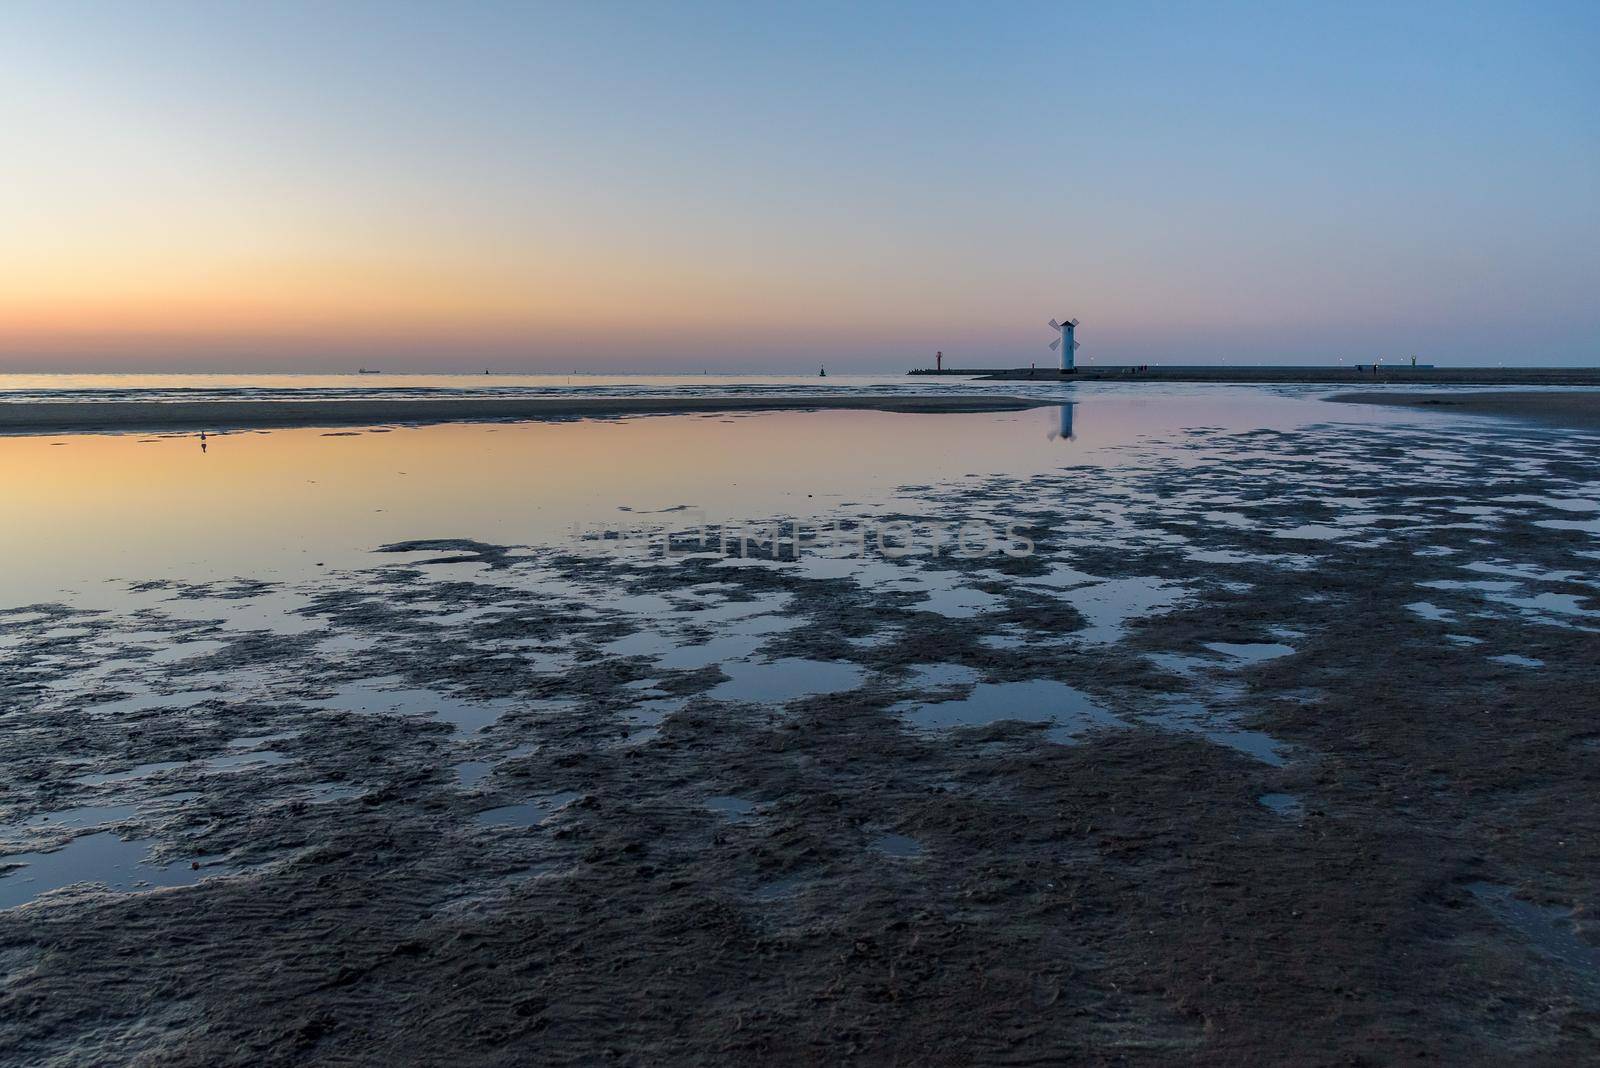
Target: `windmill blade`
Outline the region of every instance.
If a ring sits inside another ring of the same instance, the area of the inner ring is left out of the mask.
[[[1052,351],[1058,350],[1061,344],[1061,340],[1059,337],[1049,342],[1048,348]]]
[[[1061,324],[1054,319],[1053,319],[1048,323],[1051,329],[1059,330],[1061,328]]]
[[[1073,350],[1075,351],[1081,348],[1081,343],[1075,340],[1073,343]]]
[[[1079,324],[1079,320],[1075,318],[1068,320],[1067,326],[1068,325],[1075,328]]]

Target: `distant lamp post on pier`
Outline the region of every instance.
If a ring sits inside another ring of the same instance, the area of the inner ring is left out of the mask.
[[[1060,350],[1060,370],[1065,373],[1075,370],[1075,352],[1079,345],[1074,338],[1074,331],[1080,320],[1074,318],[1062,323],[1051,319],[1049,326],[1061,335],[1051,342],[1048,347],[1053,351]]]

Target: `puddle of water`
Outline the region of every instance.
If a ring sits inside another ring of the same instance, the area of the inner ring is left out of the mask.
[[[998,650],[1010,650],[1024,647],[1036,643],[1024,635],[1013,633],[996,633],[982,636],[978,640],[979,644],[987,648]]]
[[[582,795],[575,792],[563,791],[545,797],[516,804],[493,808],[477,813],[475,820],[481,826],[492,826],[525,828],[537,826],[562,807]]]
[[[804,619],[797,617],[783,617],[761,614],[770,608],[770,598],[760,602],[730,602],[723,612],[715,609],[683,614],[684,618],[698,624],[711,624],[712,635],[707,641],[693,643],[680,641],[657,629],[644,630],[600,646],[606,654],[620,656],[649,656],[659,668],[670,670],[692,670],[753,655],[769,636],[804,625]]]
[[[764,642],[765,637],[761,635],[723,634],[714,637],[704,643],[693,645],[677,645],[652,654],[657,666],[670,670],[692,670],[750,656]]]
[[[1522,494],[1495,498],[1498,502],[1535,503],[1559,510],[1573,512],[1600,511],[1600,502],[1575,498],[1561,498]]]
[[[1300,819],[1304,814],[1303,799],[1297,795],[1285,793],[1266,793],[1257,798],[1259,803],[1281,816],[1292,819]]]
[[[868,847],[887,856],[904,859],[916,858],[922,854],[923,846],[914,838],[897,834],[884,834],[872,840]]]
[[[911,668],[909,686],[916,689],[935,689],[949,687],[963,687],[976,684],[981,675],[979,671],[963,665],[942,663],[917,665]]]
[[[686,705],[689,699],[684,697],[661,697],[639,702],[629,707],[625,714],[626,721],[637,726],[622,740],[625,746],[637,746],[650,741],[659,735],[660,723]]]
[[[259,630],[287,636],[297,635],[321,628],[323,624],[318,619],[299,614],[310,602],[309,596],[291,591],[277,590],[242,598],[184,597],[160,599],[152,608],[167,618],[192,623],[217,622],[227,629],[241,631]]]
[[[650,726],[657,726],[665,719],[683,707],[689,699],[684,697],[661,697],[640,701],[629,707],[627,715],[631,720]]]
[[[787,608],[790,598],[787,594],[777,595],[764,595],[748,601],[736,600],[725,600],[677,612],[676,616],[687,622],[709,627],[736,623],[741,632],[754,633],[764,629],[782,629],[790,624],[787,617],[781,614]],[[732,589],[738,588],[731,584],[717,584]]]
[[[898,639],[903,631],[897,628],[885,628],[864,636],[847,638],[844,640],[852,647],[865,650],[880,647]]]
[[[1512,581],[1488,580],[1433,580],[1415,583],[1419,587],[1449,591],[1465,591],[1474,590],[1482,592],[1505,592],[1519,587],[1520,583]]]
[[[1258,524],[1249,517],[1241,513],[1222,511],[1207,511],[1201,513],[1199,517],[1204,523],[1214,526],[1224,526],[1242,530],[1254,528]]]
[[[440,611],[428,617],[428,622],[443,627],[460,626],[501,617],[516,611],[516,605],[488,605],[448,611]]]
[[[706,808],[729,819],[740,819],[750,815],[755,809],[755,803],[748,800],[731,795],[715,795],[705,799],[704,804]]]
[[[997,611],[1005,606],[1005,599],[997,595],[962,586],[954,586],[930,591],[927,599],[915,606],[918,610],[930,611],[952,618],[971,618],[981,614]]]
[[[860,687],[865,674],[858,666],[848,663],[786,658],[767,662],[732,662],[723,664],[721,670],[730,678],[711,690],[707,696],[719,700],[758,702],[785,702],[809,695],[847,691]]]
[[[454,765],[453,770],[457,776],[459,786],[463,789],[469,789],[489,775],[493,771],[494,763],[486,761],[464,761]]]
[[[1591,617],[1600,616],[1600,611],[1588,609],[1581,606],[1580,602],[1587,599],[1579,595],[1546,592],[1530,597],[1494,596],[1493,600],[1536,614],[1553,613],[1560,615]]]
[[[1163,669],[1179,675],[1188,675],[1200,670],[1215,666],[1215,662],[1211,659],[1181,654],[1165,653],[1145,653],[1145,658]]]
[[[99,773],[82,776],[72,779],[74,783],[86,785],[118,784],[143,778],[166,771],[187,766],[187,761],[167,761],[141,764],[125,771],[110,773]]]
[[[74,838],[60,849],[48,852],[15,854],[0,859],[0,865],[22,864],[26,866],[0,876],[0,910],[28,903],[46,892],[79,883],[99,884],[120,892],[137,892],[159,888],[189,885],[198,881],[202,873],[183,861],[161,866],[145,863],[144,859],[154,844],[154,840],[123,841],[114,833],[107,831]]]
[[[1462,569],[1485,574],[1502,575],[1529,581],[1558,582],[1581,581],[1585,576],[1584,572],[1569,570],[1554,571],[1530,565],[1511,564],[1500,562],[1472,562],[1461,565]]]
[[[258,735],[236,737],[226,743],[229,748],[239,749],[256,747],[270,743],[300,737],[301,731],[297,729]]]
[[[629,656],[652,655],[671,644],[671,640],[665,635],[655,630],[642,630],[599,646],[605,654],[613,656]]]
[[[1169,710],[1146,718],[1152,722],[1169,729],[1198,734],[1215,744],[1234,749],[1272,766],[1283,766],[1286,762],[1281,743],[1266,733],[1235,728],[1229,725],[1230,714],[1188,698],[1177,698],[1169,700]]]
[[[1305,524],[1292,528],[1274,532],[1272,536],[1276,538],[1299,540],[1330,541],[1347,537],[1360,531],[1347,527],[1343,528],[1319,524]]]
[[[381,645],[381,639],[373,636],[354,634],[339,634],[321,640],[316,647],[319,652],[325,654],[338,654],[369,651]]]
[[[503,647],[516,651],[499,655],[508,659],[518,659],[531,670],[543,673],[565,672],[571,669],[577,661],[576,655],[570,651],[551,649],[544,643],[525,640],[515,640],[496,644],[496,647]]]
[[[41,612],[24,612],[11,609],[3,613],[3,618],[6,626],[27,626],[39,623],[52,618],[49,614]]]
[[[1264,565],[1296,570],[1311,566],[1316,560],[1312,557],[1294,554],[1270,554],[1221,549],[1186,549],[1185,554],[1189,559],[1199,563],[1230,565]]]
[[[1250,663],[1257,663],[1293,654],[1295,650],[1292,646],[1272,643],[1236,643],[1215,642],[1205,643],[1205,647],[1226,656]]]
[[[288,762],[290,758],[280,753],[269,750],[252,751],[213,757],[194,762],[191,766],[202,774],[214,772],[245,770],[282,764]]]
[[[1101,577],[1083,572],[1069,566],[1057,563],[1052,565],[1046,575],[1031,577],[1022,581],[1024,585],[1045,587],[1058,590],[1075,588],[1102,581]]]
[[[675,606],[664,597],[656,594],[617,594],[613,591],[595,590],[593,600],[606,606],[629,614],[649,617],[669,615],[676,611]]]
[[[508,699],[471,700],[419,688],[382,688],[378,685],[394,679],[390,677],[347,684],[330,697],[316,703],[342,711],[364,714],[431,715],[451,724],[459,733],[471,733],[495,723],[514,703]]]
[[[891,710],[901,713],[909,724],[920,729],[936,730],[982,726],[1002,721],[1043,722],[1055,725],[1046,735],[1052,741],[1067,743],[1090,728],[1123,726],[1121,722],[1080,691],[1054,680],[1037,679],[1018,682],[976,684],[968,695],[940,701],[902,703]]]
[[[174,663],[215,653],[227,647],[227,642],[212,640],[197,640],[186,642],[181,642],[160,650],[146,658],[145,663],[154,665]]]
[[[498,753],[498,762],[503,763],[531,755],[542,748],[541,744],[536,742],[524,742],[502,752]]]
[[[118,716],[157,709],[182,710],[206,701],[219,699],[224,695],[218,690],[187,691],[170,694],[149,694],[129,697],[98,704],[85,706],[85,711],[97,716]]]
[[[1070,635],[1082,643],[1109,644],[1120,640],[1130,619],[1161,613],[1174,607],[1188,594],[1185,588],[1153,578],[1124,578],[1109,580],[1063,592],[1062,597],[1085,616],[1089,626]]]
[[[1535,522],[1534,526],[1560,530],[1576,530],[1600,535],[1600,519],[1593,520],[1551,520]]]
[[[1600,980],[1600,949],[1590,946],[1579,937],[1571,922],[1572,910],[1553,906],[1540,906],[1517,898],[1512,888],[1483,882],[1474,882],[1466,886],[1467,890],[1499,920],[1520,934],[1537,953],[1593,980]]]
[[[42,829],[63,828],[80,829],[114,823],[131,818],[137,811],[139,806],[132,804],[87,806],[39,814],[24,820],[20,826],[32,829]]]
[[[269,750],[255,750],[221,755],[190,761],[168,761],[144,763],[120,772],[91,774],[74,778],[73,782],[84,785],[118,784],[142,779],[168,771],[184,769],[200,774],[252,770],[285,763],[291,759],[283,754]]]
[[[806,878],[797,875],[780,878],[764,884],[754,889],[749,896],[752,901],[766,903],[788,899],[796,896],[810,883]]]

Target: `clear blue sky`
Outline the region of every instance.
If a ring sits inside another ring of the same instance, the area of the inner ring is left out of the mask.
[[[778,369],[902,369],[941,348],[959,363],[1047,363],[1048,318],[1078,315],[1084,354],[1100,362],[1314,362],[1410,356],[1447,363],[1600,364],[1600,3],[1229,4],[806,4],[13,3],[0,14],[0,140],[9,173],[0,188],[0,369],[337,368],[360,362],[405,368]]]

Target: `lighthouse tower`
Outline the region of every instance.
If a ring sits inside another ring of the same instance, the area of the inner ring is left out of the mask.
[[[1051,350],[1060,349],[1060,369],[1063,373],[1075,370],[1075,351],[1079,346],[1074,337],[1075,329],[1079,322],[1074,318],[1061,323],[1051,319],[1050,327],[1060,335],[1048,345]]]

